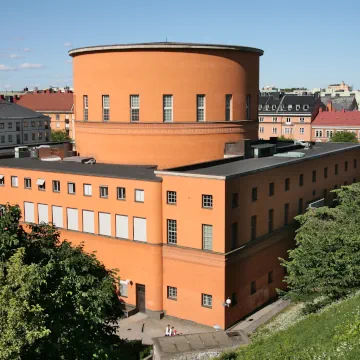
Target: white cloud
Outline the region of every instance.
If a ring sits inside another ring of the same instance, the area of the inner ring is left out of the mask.
[[[42,64],[34,64],[28,63],[24,63],[19,66],[20,69],[43,69],[44,67],[44,65]]]
[[[66,47],[71,47],[72,45],[73,44],[69,42],[65,42],[64,45]]]
[[[29,48],[24,48],[23,52],[24,51],[25,52],[29,52],[32,50]]]
[[[0,71],[7,71],[14,70],[14,68],[7,66],[3,64],[0,64]]]
[[[9,54],[9,58],[15,59],[18,58],[23,58],[23,56],[22,55],[14,54]]]

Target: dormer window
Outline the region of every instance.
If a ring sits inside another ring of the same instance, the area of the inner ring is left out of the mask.
[[[309,105],[304,105],[303,108],[306,112],[309,108]]]
[[[286,118],[286,123],[289,124],[291,123],[291,118],[289,117]]]
[[[283,111],[284,109],[284,105],[281,104],[280,106],[280,110]]]
[[[292,105],[288,105],[288,111],[291,111],[292,109]]]
[[[269,105],[265,105],[265,110],[269,110]]]
[[[262,105],[258,105],[258,109],[259,111],[262,110]]]
[[[300,110],[300,105],[296,105],[296,109],[297,111]]]
[[[276,105],[272,105],[272,110],[276,110]]]

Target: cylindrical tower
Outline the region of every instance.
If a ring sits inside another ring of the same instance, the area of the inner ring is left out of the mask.
[[[80,155],[93,156],[100,162],[131,164],[150,164],[165,168],[218,159],[223,158],[225,144],[248,138],[257,138],[257,116],[259,77],[259,57],[263,54],[262,50],[238,46],[172,43],[155,43],[88,47],[71,50],[69,53],[74,59],[75,116],[76,120],[76,146]]]

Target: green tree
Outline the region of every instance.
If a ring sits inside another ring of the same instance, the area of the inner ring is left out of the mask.
[[[333,142],[352,142],[357,143],[358,141],[355,133],[346,131],[337,131],[331,136],[330,141]]]
[[[51,141],[55,142],[59,142],[66,141],[70,140],[69,135],[63,130],[51,130]]]
[[[60,241],[58,230],[54,226],[45,224],[29,226],[29,231],[25,231],[19,223],[21,213],[18,207],[7,205],[3,214],[0,218],[0,247],[1,251],[0,274],[0,359],[67,359],[134,359],[139,349],[133,344],[120,339],[116,334],[116,324],[122,315],[121,304],[116,292],[116,280],[115,273],[106,269],[93,254],[86,254],[81,246],[73,246],[69,241]]]
[[[336,191],[338,205],[334,208],[323,207],[316,209],[311,209],[304,214],[297,217],[300,225],[295,238],[297,245],[295,249],[289,251],[289,261],[282,260],[283,266],[287,268],[288,275],[286,279],[291,297],[298,299],[321,296],[325,299],[337,299],[351,292],[360,287],[360,224],[358,220],[360,215],[360,183],[349,186],[345,186]]]

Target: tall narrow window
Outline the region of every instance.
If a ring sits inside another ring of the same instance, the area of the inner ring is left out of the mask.
[[[231,249],[235,249],[237,246],[238,229],[238,225],[236,221],[235,223],[232,224],[231,229]]]
[[[338,175],[339,171],[338,170],[338,164],[335,164],[335,175]]]
[[[253,187],[255,188],[252,188],[252,202],[256,202],[257,200],[257,187]]]
[[[83,97],[83,109],[84,121],[88,121],[88,97],[89,96],[85,95]]]
[[[173,96],[171,95],[164,95],[163,98],[163,121],[166,122],[172,122],[173,120]]]
[[[316,182],[316,170],[313,170],[312,173],[312,181],[313,183]]]
[[[200,122],[205,121],[205,95],[197,95],[197,121]]]
[[[110,102],[109,95],[103,95],[102,98],[102,109],[103,121],[109,121],[110,119]]]
[[[353,166],[355,170],[357,167],[357,159],[354,159],[353,162]]]
[[[251,240],[255,240],[256,238],[256,232],[257,220],[257,216],[255,215],[254,214],[251,218]]]
[[[202,226],[203,238],[203,249],[206,250],[212,250],[213,238],[213,229],[212,225],[207,225],[203,224]]]
[[[327,178],[328,176],[328,167],[325,167],[324,170],[324,178]]]
[[[274,209],[270,209],[268,212],[268,231],[270,234],[273,230],[273,226],[274,214]]]
[[[303,212],[303,198],[299,198],[298,203],[298,214],[302,214]]]
[[[348,172],[348,161],[345,161],[344,166],[345,173],[347,170]]]
[[[287,178],[285,180],[285,191],[288,191],[290,188],[290,180],[291,179]]]
[[[225,120],[227,121],[231,121],[232,119],[232,96],[231,94],[227,94],[226,97],[226,107]]]
[[[269,196],[274,196],[274,191],[275,187],[274,189],[274,183],[270,183],[269,186]]]
[[[286,203],[284,206],[284,226],[287,226],[289,223],[289,203]]]
[[[305,175],[301,174],[299,176],[299,186],[303,186],[304,184],[304,176]]]
[[[250,120],[251,114],[251,95],[249,94],[247,95],[246,96],[246,119],[249,120]]]
[[[167,237],[168,243],[172,244],[176,244],[177,242],[177,222],[176,220],[168,219],[167,222]]]
[[[139,95],[130,95],[130,121],[134,122],[138,122],[140,120],[139,116],[140,104],[140,100]]]

